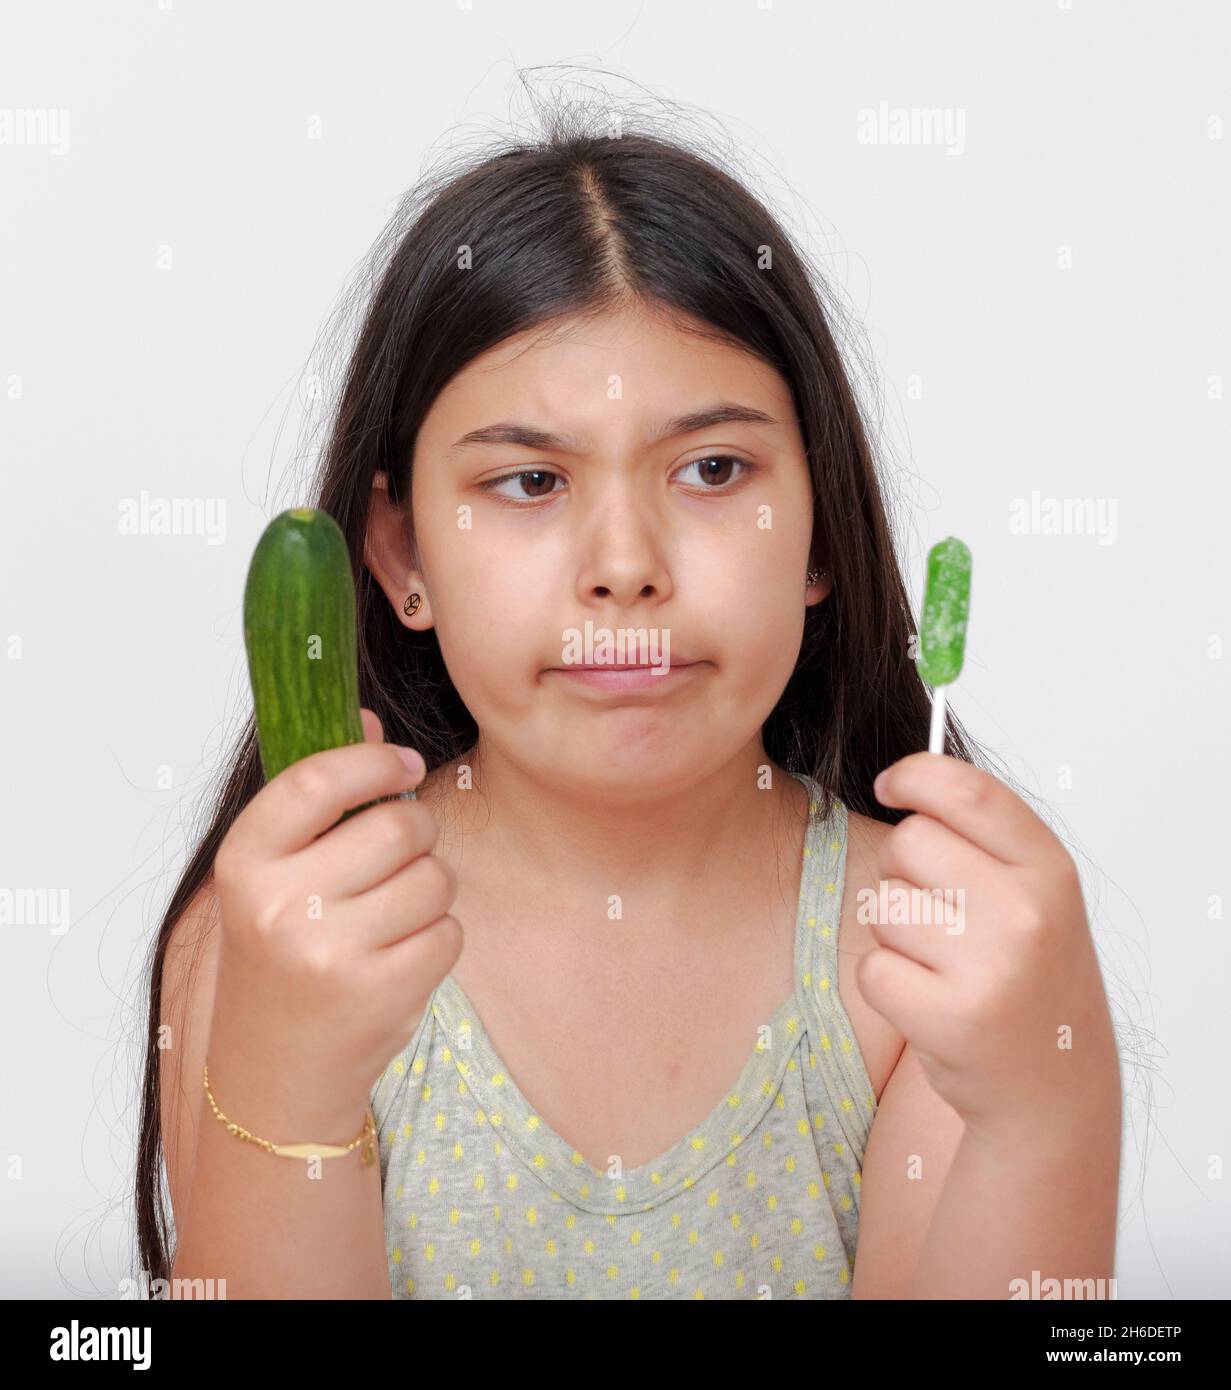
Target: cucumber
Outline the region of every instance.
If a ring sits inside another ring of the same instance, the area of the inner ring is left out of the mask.
[[[249,566],[244,595],[244,630],[262,766],[267,780],[303,758],[323,750],[365,741],[359,705],[354,585],[346,542],[338,523],[324,510],[295,507],[276,516],[261,535]],[[339,823],[375,801],[345,811]]]

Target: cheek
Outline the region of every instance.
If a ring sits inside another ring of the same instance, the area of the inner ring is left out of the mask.
[[[793,606],[785,597],[779,602],[750,603],[738,622],[732,620],[728,625],[729,631],[720,637],[727,659],[728,673],[740,688],[748,692],[772,690],[775,698],[788,681],[796,663],[802,640],[804,616],[802,592]]]
[[[458,689],[465,695],[468,686],[478,695],[483,689],[496,698],[501,687],[534,676],[543,665],[550,664],[552,631],[544,632],[544,595],[547,591],[532,553],[506,563],[494,547],[484,545],[473,531],[463,531],[438,553],[433,590],[433,613],[443,656]]]
[[[708,595],[701,595],[699,611],[709,614],[709,623],[730,678],[742,690],[750,694],[773,687],[775,696],[791,677],[801,645],[805,618],[805,592],[806,548],[800,548],[798,580],[793,576],[794,564],[786,565],[776,533],[766,534],[763,546],[748,547],[735,563],[739,582],[733,585],[729,570],[721,585],[713,584]]]

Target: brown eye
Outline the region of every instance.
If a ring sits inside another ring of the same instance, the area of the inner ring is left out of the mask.
[[[551,495],[550,483],[561,476],[546,470],[524,470],[519,472],[507,474],[483,482],[479,485],[482,489],[494,491],[499,485],[510,482],[522,484],[524,480],[532,480],[530,486],[531,490],[521,494],[522,500],[534,500]],[[516,505],[517,498],[507,493],[495,492],[497,496]],[[546,491],[533,491],[545,484],[549,485]]]
[[[536,470],[517,475],[520,480],[533,479],[528,495],[540,496],[549,495],[550,491],[550,482],[559,476],[542,470]],[[533,489],[543,488],[546,483],[546,490],[540,492]]]
[[[733,490],[725,485],[730,482],[730,465],[738,465],[741,471],[737,476],[737,480],[747,476],[756,471],[755,466],[738,457],[720,455],[705,457],[693,460],[684,466],[680,471],[695,467],[699,469],[702,490],[721,491]]]

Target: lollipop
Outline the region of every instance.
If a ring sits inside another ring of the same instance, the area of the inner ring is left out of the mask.
[[[949,537],[934,545],[928,554],[926,587],[919,632],[919,653],[917,666],[921,679],[934,689],[929,752],[943,753],[947,686],[956,679],[962,668],[968,615],[971,578],[971,555],[967,546],[957,538]]]

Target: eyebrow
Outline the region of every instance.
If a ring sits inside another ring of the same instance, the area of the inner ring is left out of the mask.
[[[584,453],[584,442],[573,435],[556,433],[534,426],[510,422],[500,422],[477,429],[464,435],[449,449],[449,453],[469,448],[495,444],[523,446],[527,448],[576,453]],[[765,412],[733,402],[723,402],[667,420],[651,436],[650,443],[728,423],[745,423],[775,426],[780,422]]]

